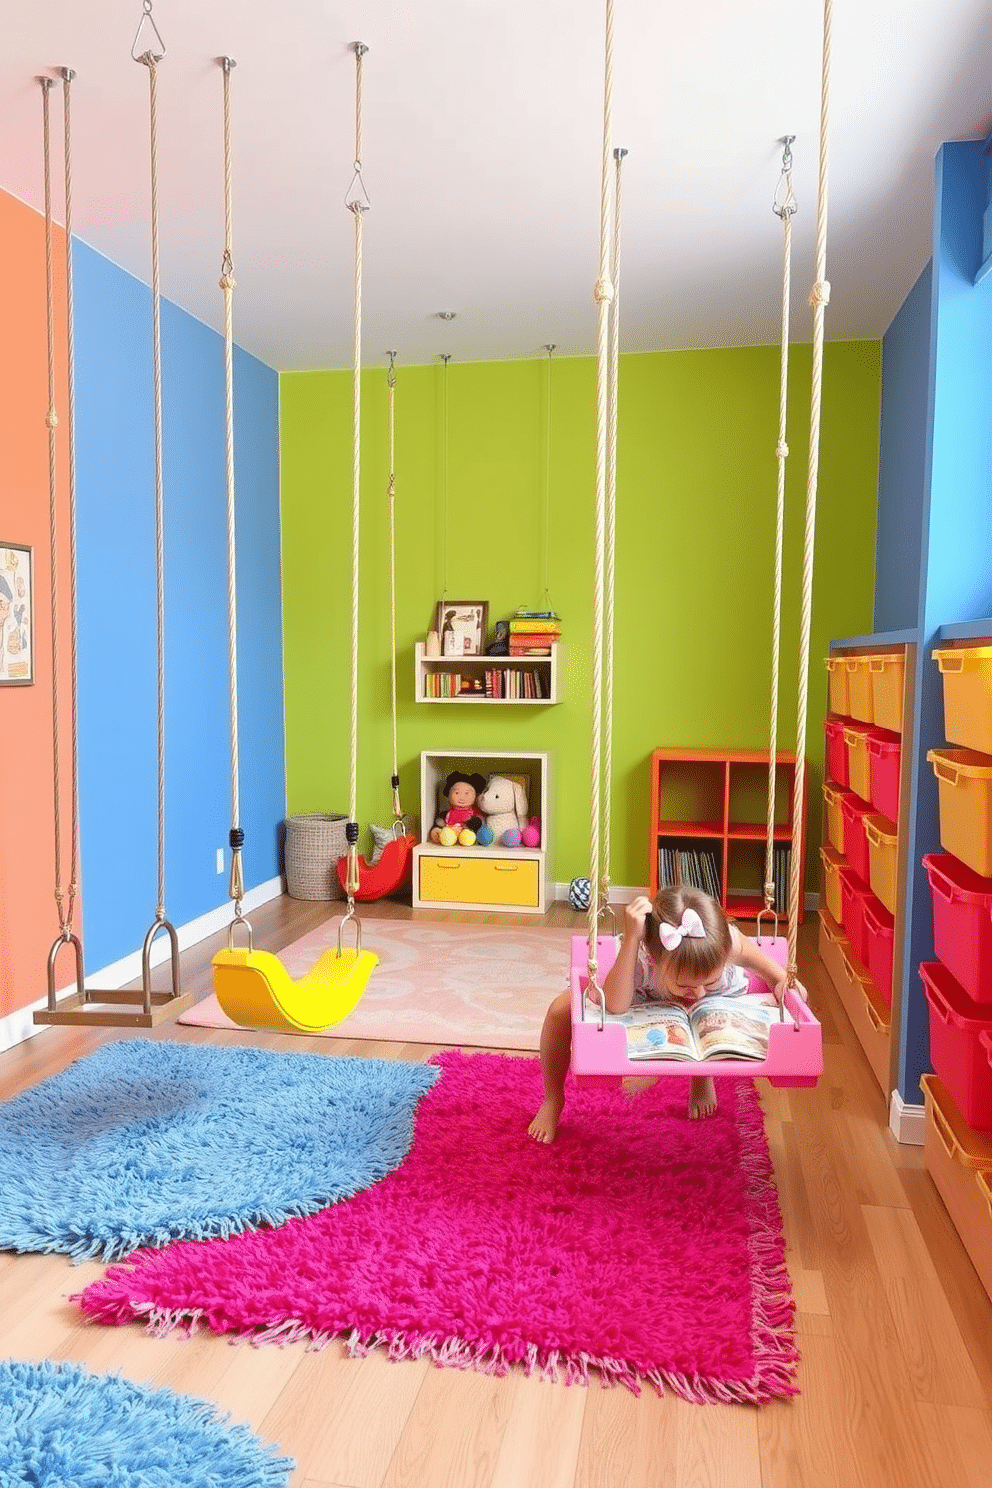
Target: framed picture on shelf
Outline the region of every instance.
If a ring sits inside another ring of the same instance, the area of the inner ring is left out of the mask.
[[[33,656],[34,604],[31,547],[13,543],[0,543],[0,685],[28,685],[34,682]]]
[[[441,656],[453,658],[482,655],[487,629],[488,601],[466,601],[442,599],[437,602],[435,628],[441,639]]]

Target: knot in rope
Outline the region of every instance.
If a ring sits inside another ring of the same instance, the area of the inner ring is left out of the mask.
[[[787,442],[784,440],[779,440],[776,446],[776,456],[779,458],[787,458],[789,454],[789,448]]]
[[[46,424],[48,428],[54,430],[58,425],[58,416],[54,408],[49,410],[46,416]]]
[[[233,273],[224,273],[218,282],[220,288],[225,291],[236,289],[237,283]]]
[[[817,305],[821,305],[826,306],[830,300],[830,283],[826,279],[814,282],[809,299],[810,306],[815,309]]]
[[[602,277],[596,280],[594,291],[594,299],[596,303],[600,303],[605,302],[610,303],[614,300],[615,294],[613,283],[608,277]]]

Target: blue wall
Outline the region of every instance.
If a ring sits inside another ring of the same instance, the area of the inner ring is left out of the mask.
[[[919,1075],[929,1069],[929,1015],[917,968],[920,961],[932,957],[932,901],[921,857],[939,848],[938,788],[926,750],[944,743],[942,681],[931,656],[939,626],[983,618],[992,612],[992,566],[988,557],[992,518],[992,276],[975,287],[972,279],[980,261],[986,185],[982,142],[945,144],[937,156],[929,345],[932,424],[929,431],[921,528],[923,540],[917,615],[920,642],[914,701],[916,752],[909,813],[909,872],[907,877],[905,958],[900,1046],[899,1091],[906,1102],[920,1103]]]
[[[95,970],[139,948],[157,905],[157,763],[155,522],[150,290],[87,246],[73,242],[76,324],[79,745],[83,903],[87,967]],[[222,338],[170,303],[162,301],[166,732],[166,913],[176,927],[226,903],[227,879],[216,872],[216,848],[226,847],[231,816],[227,619],[227,559]],[[235,367],[240,777],[246,887],[261,883],[279,873],[278,832],[285,808],[278,446],[278,377],[274,371],[237,349]]]
[[[875,632],[911,629],[917,625],[928,451],[930,368],[931,266],[928,262],[882,340],[883,367],[876,552]]]

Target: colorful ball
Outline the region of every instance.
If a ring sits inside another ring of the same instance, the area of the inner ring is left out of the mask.
[[[532,848],[539,846],[540,842],[540,833],[539,829],[533,825],[530,825],[521,832],[521,842],[523,846]]]
[[[511,828],[504,832],[501,839],[502,845],[506,847],[514,848],[519,846],[521,842],[521,833],[519,829],[515,828]]]
[[[570,906],[577,910],[585,910],[589,908],[591,893],[591,884],[589,878],[575,878],[570,882],[568,895]]]
[[[469,847],[476,844],[476,833],[470,829],[464,828],[458,835],[458,844],[465,847]]]
[[[440,845],[449,846],[455,845],[457,841],[457,835],[453,828],[446,826],[440,829],[439,836]]]
[[[476,841],[479,846],[490,846],[494,841],[494,832],[488,825],[483,824],[479,829],[476,835]]]

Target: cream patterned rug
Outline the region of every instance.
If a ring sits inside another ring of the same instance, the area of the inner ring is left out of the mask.
[[[537,1051],[543,1017],[550,1000],[568,985],[571,931],[564,929],[425,923],[377,920],[363,924],[363,945],[381,958],[361,1002],[349,1017],[326,1031],[324,1037]],[[327,948],[337,942],[337,917],[285,948],[280,957],[292,978],[300,978]],[[212,994],[178,1019],[180,1024],[213,1028],[235,1028]]]

